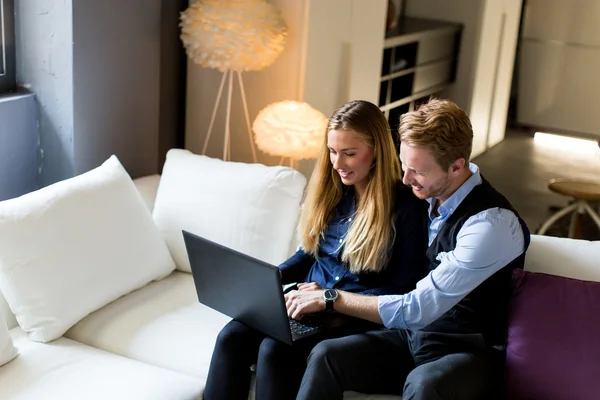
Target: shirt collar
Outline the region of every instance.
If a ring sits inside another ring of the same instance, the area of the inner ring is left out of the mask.
[[[482,180],[478,166],[474,163],[470,163],[469,168],[472,174],[443,204],[437,208],[441,217],[444,218],[452,214],[457,207],[476,186],[482,183]],[[433,210],[436,203],[436,198],[428,198],[427,200],[429,204],[429,209],[428,211],[431,219]]]

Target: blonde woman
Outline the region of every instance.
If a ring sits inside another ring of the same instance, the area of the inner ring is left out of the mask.
[[[310,181],[300,219],[299,234],[302,245],[296,254],[279,266],[283,283],[299,282],[296,290],[286,294],[288,312],[294,319],[301,319],[303,315],[291,315],[298,300],[323,303],[322,309],[331,309],[338,290],[370,295],[401,294],[410,291],[424,274],[426,241],[427,234],[424,222],[427,203],[417,199],[408,187],[403,185],[398,154],[387,120],[377,106],[365,101],[350,101],[334,112],[329,121],[321,152]],[[236,321],[231,321],[220,333],[214,350],[204,395],[204,399],[247,399],[250,382],[250,365],[256,364],[256,399],[295,399],[306,364],[306,357],[317,343],[327,337],[317,335],[289,347]],[[358,324],[346,332],[353,333],[373,326]]]

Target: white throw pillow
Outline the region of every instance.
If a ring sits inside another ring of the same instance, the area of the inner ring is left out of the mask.
[[[0,310],[0,366],[4,365],[16,357],[17,351],[13,344],[12,340],[10,335],[4,318]]]
[[[116,157],[113,156],[98,168],[83,174],[0,204],[0,288],[23,330],[29,333],[31,340],[46,342],[55,339],[88,314],[153,280],[161,279],[173,271],[175,266],[160,232],[154,224],[151,215],[137,191],[131,179]]]
[[[178,269],[190,272],[190,266],[181,231],[186,230],[236,250],[273,264],[282,263],[289,255],[290,244],[296,227],[299,214],[299,207],[307,179],[299,172],[287,167],[229,162],[194,154],[186,150],[173,149],[168,152],[158,190],[153,216],[156,223],[162,231]]]

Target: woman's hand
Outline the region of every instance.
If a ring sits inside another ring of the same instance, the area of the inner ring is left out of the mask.
[[[298,283],[297,286],[298,286],[298,290],[322,290],[322,288],[315,282],[312,282],[308,283]]]
[[[316,289],[300,289],[300,283],[298,291],[291,291],[284,296],[286,303],[287,312],[289,317],[296,320],[299,320],[307,314],[324,311],[326,307],[323,295],[324,291],[314,282],[313,283],[303,284],[304,285],[314,285],[310,288],[318,288]]]

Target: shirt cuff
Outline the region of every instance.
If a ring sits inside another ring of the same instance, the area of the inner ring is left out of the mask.
[[[384,295],[382,296],[378,296],[378,312],[383,323],[386,328],[404,329],[408,328],[405,322],[403,313],[404,297],[403,295]]]

